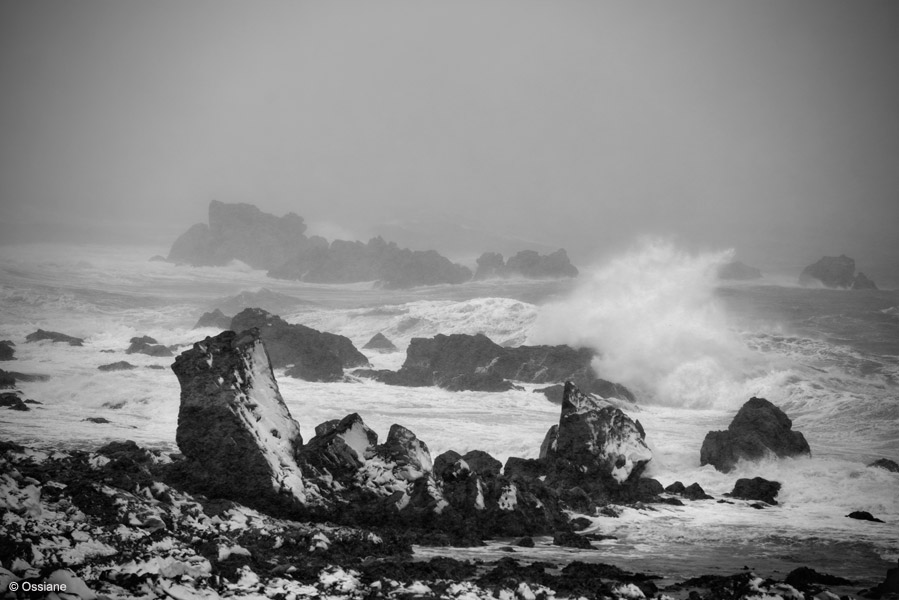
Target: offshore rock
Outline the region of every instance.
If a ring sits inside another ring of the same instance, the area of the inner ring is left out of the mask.
[[[213,304],[223,312],[229,314],[236,314],[247,308],[254,307],[261,308],[273,314],[281,314],[296,311],[299,307],[316,305],[314,302],[283,293],[274,291],[267,288],[261,288],[257,290],[245,290],[235,295],[217,299]]]
[[[635,396],[628,388],[623,385],[598,378],[591,380],[574,382],[581,391],[590,394],[606,399],[613,398],[630,402],[636,402]],[[563,401],[565,387],[564,384],[556,384],[548,387],[533,390],[536,393],[542,393],[551,402],[559,404]]]
[[[855,260],[844,255],[837,257],[823,257],[817,262],[805,268],[800,275],[799,282],[803,285],[811,285],[818,282],[829,288],[860,289],[877,289],[875,284],[862,273],[855,274]]]
[[[157,340],[149,336],[141,336],[130,338],[130,345],[125,354],[130,354],[139,353],[157,357],[168,357],[173,355],[172,351],[163,345],[158,344]]]
[[[764,479],[760,477],[753,478],[742,478],[737,480],[732,491],[728,495],[735,498],[747,500],[760,500],[772,505],[777,505],[776,497],[781,488],[781,483]]]
[[[14,356],[15,352],[14,348],[15,344],[9,340],[2,340],[0,343],[0,361],[9,361],[14,360]]]
[[[113,363],[97,366],[98,370],[106,372],[113,371],[117,371],[132,370],[138,367],[126,361],[118,361]]]
[[[726,280],[748,280],[761,279],[762,273],[759,269],[747,265],[740,261],[732,261],[720,266],[717,274],[719,279]]]
[[[362,348],[365,349],[376,350],[382,352],[392,352],[397,350],[397,348],[384,334],[379,332],[372,337]]]
[[[852,290],[869,289],[878,289],[875,283],[870,279],[862,272],[858,272],[855,277],[852,284]]]
[[[884,458],[880,458],[869,464],[868,467],[879,468],[884,469],[891,472],[899,472],[899,464],[895,461],[888,459]]]
[[[771,456],[780,458],[810,455],[810,448],[802,433],[791,430],[792,422],[785,413],[766,399],[753,397],[743,405],[726,431],[709,432],[704,439],[700,454],[700,465],[712,464],[718,471],[730,472],[740,460],[758,460]]]
[[[267,508],[295,508],[300,505],[320,503],[319,488],[306,481],[295,461],[296,454],[302,444],[299,426],[282,400],[266,350],[258,331],[249,330],[239,334],[227,331],[194,344],[192,348],[179,355],[172,366],[181,386],[181,394],[176,441],[188,462],[187,469],[196,486],[208,495],[240,501],[252,506]]]
[[[348,338],[327,332],[323,332],[298,324],[289,324],[277,315],[273,315],[259,308],[249,308],[237,314],[232,320],[231,327],[235,332],[257,327],[271,359],[272,366],[276,368],[287,367],[286,375],[310,381],[336,381],[342,379],[344,367],[368,367],[369,363],[365,356],[359,352]]]
[[[72,346],[82,346],[84,341],[83,339],[56,332],[41,330],[43,329],[38,329],[37,331],[26,336],[26,342],[34,342],[46,340],[50,340],[53,342],[65,342]]]
[[[220,309],[217,308],[212,311],[204,313],[198,320],[192,329],[205,328],[216,328],[222,330],[230,329],[232,318],[225,315]]]
[[[542,255],[532,250],[525,250],[519,252],[504,262],[502,254],[492,252],[486,252],[477,259],[478,266],[473,279],[480,280],[495,278],[522,277],[532,279],[550,279],[570,277],[577,277],[578,269],[572,265],[564,248],[547,255]]]

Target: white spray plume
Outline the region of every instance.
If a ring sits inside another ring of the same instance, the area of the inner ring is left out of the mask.
[[[563,343],[594,348],[600,353],[594,365],[600,377],[629,385],[643,400],[663,404],[696,407],[732,405],[735,395],[742,395],[743,376],[753,359],[736,333],[729,328],[726,316],[715,295],[717,268],[733,258],[733,250],[693,254],[680,250],[670,241],[644,238],[635,249],[603,266],[582,276],[582,280],[569,297],[558,303],[546,306],[537,318],[528,343]]]

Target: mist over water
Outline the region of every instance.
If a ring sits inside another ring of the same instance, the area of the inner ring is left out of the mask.
[[[746,379],[761,367],[765,359],[747,348],[730,321],[716,292],[718,267],[732,259],[733,250],[691,253],[677,247],[673,242],[660,239],[643,239],[632,250],[585,274],[569,297],[545,307],[535,323],[530,339],[532,343],[568,344],[595,348],[599,353],[595,366],[601,377],[623,383],[638,393],[642,399],[661,404],[690,407],[733,406],[744,395]]]

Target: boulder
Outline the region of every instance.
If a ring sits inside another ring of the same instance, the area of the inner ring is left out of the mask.
[[[138,367],[126,361],[116,361],[118,362],[98,366],[98,370],[106,372],[113,371],[133,370]]]
[[[792,422],[785,413],[766,399],[753,397],[743,405],[726,431],[709,432],[704,439],[700,454],[700,465],[712,464],[718,471],[727,472],[732,470],[739,460],[758,460],[768,457],[790,457],[810,455],[810,447],[801,432],[792,431]]]
[[[65,342],[72,346],[82,346],[84,341],[83,339],[56,332],[41,330],[43,329],[38,329],[37,331],[26,336],[26,342],[34,342],[46,340],[49,340],[53,342]]]
[[[880,458],[869,464],[868,467],[879,468],[884,469],[891,472],[899,472],[899,464],[892,460],[884,458]]]
[[[230,330],[205,339],[179,355],[172,366],[181,386],[181,398],[176,436],[178,447],[189,462],[193,482],[209,495],[236,500],[255,506],[293,507],[320,503],[321,495],[316,485],[306,481],[294,458],[303,444],[299,426],[282,400],[262,338],[257,330],[248,330],[238,334]]]
[[[279,317],[258,308],[248,308],[239,313],[232,319],[231,329],[238,331],[256,328],[265,344],[274,368],[289,367],[285,374],[309,381],[336,381],[342,378],[344,368],[369,366],[368,360],[346,337],[316,330],[299,324],[290,324]]]
[[[777,505],[776,497],[781,488],[781,484],[776,481],[772,481],[759,477],[753,478],[741,478],[737,480],[732,491],[727,495],[739,499],[754,501],[762,501],[772,505]]]
[[[862,273],[856,275],[855,268],[855,260],[844,255],[837,257],[823,257],[817,262],[806,267],[800,274],[799,281],[801,285],[811,285],[817,282],[831,288],[858,289],[876,289],[876,285]]]
[[[225,315],[220,309],[216,308],[213,311],[204,313],[198,320],[192,329],[203,328],[214,328],[222,330],[225,330],[230,328],[232,318]]]
[[[392,352],[397,350],[397,348],[384,334],[379,332],[372,337],[363,347],[363,349],[375,350],[381,352]]]
[[[6,408],[11,410],[24,411],[29,411],[30,407],[22,400],[16,392],[0,392],[0,407]]]
[[[0,361],[9,361],[14,360],[14,356],[15,352],[14,348],[15,344],[9,340],[2,340],[0,343]]]
[[[173,355],[172,351],[168,348],[162,345],[158,344],[157,340],[149,336],[141,336],[130,338],[130,345],[125,354],[133,354],[138,353],[158,357],[168,357]]]
[[[873,516],[870,512],[864,511],[854,511],[847,515],[845,515],[849,518],[873,522],[883,523],[884,521]]]
[[[732,261],[720,266],[717,273],[719,279],[726,280],[752,280],[761,278],[762,274],[759,269],[749,266],[740,261]]]

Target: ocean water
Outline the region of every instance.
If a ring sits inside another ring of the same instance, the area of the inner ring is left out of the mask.
[[[593,530],[618,537],[589,552],[553,548],[547,538],[519,556],[553,560],[594,560],[662,575],[669,581],[706,573],[729,574],[747,566],[764,575],[780,575],[802,565],[874,585],[899,557],[899,474],[865,467],[876,458],[899,460],[899,292],[804,289],[785,280],[722,284],[712,277],[716,266],[731,257],[728,252],[690,254],[664,242],[651,242],[583,272],[575,282],[498,281],[397,291],[378,290],[370,283],[347,286],[314,285],[274,280],[237,262],[225,268],[191,268],[146,260],[160,248],[24,246],[0,248],[0,338],[16,342],[16,361],[0,363],[2,369],[49,375],[48,381],[19,384],[26,397],[43,403],[28,413],[0,409],[0,438],[40,447],[93,448],[111,440],[132,439],[145,446],[173,451],[180,390],[167,358],[124,354],[131,336],[149,335],[180,350],[218,331],[192,328],[199,316],[237,293],[265,288],[301,300],[280,314],[289,321],[348,336],[359,348],[380,331],[400,347],[396,353],[367,353],[375,368],[399,368],[412,337],[482,332],[499,343],[564,343],[594,347],[599,353],[595,367],[604,378],[623,383],[635,392],[639,402],[621,407],[644,425],[654,457],[647,472],[664,484],[697,482],[716,498],[731,490],[736,478],[759,476],[783,482],[778,507],[755,511],[745,503],[723,504],[712,501],[623,509],[620,518],[594,517]],[[524,392],[486,393],[393,387],[367,380],[325,384],[298,381],[276,371],[283,397],[307,439],[317,424],[355,411],[383,437],[394,422],[407,426],[426,442],[434,456],[446,450],[484,449],[503,461],[510,456],[536,457],[546,430],[558,420],[560,410],[526,384]],[[785,410],[810,443],[812,458],[745,464],[729,475],[699,465],[699,450],[706,432],[726,428],[738,408],[752,396],[764,396]],[[24,336],[40,328],[85,338],[83,348],[50,342],[26,343]],[[451,550],[461,557],[487,558],[504,555],[499,541],[484,548]],[[127,372],[100,372],[96,367],[123,359],[139,367]],[[861,522],[844,517],[853,510],[867,510],[886,523]],[[110,423],[84,421],[101,416]]]

